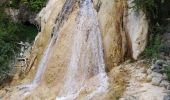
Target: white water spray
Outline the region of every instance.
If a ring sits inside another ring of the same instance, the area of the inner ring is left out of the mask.
[[[96,13],[93,9],[91,0],[81,0],[80,5],[80,10],[79,14],[77,18],[77,24],[75,27],[74,34],[75,32],[74,39],[74,43],[72,47],[72,54],[69,65],[68,64],[68,69],[67,73],[65,77],[65,82],[63,90],[60,93],[60,97],[57,97],[56,100],[74,100],[79,94],[84,87],[85,89],[86,84],[85,82],[89,79],[95,76],[98,76],[98,80],[96,88],[96,90],[87,96],[87,100],[93,97],[96,93],[103,92],[107,89],[107,84],[108,86],[107,80],[107,76],[105,72],[105,66],[103,58],[103,54],[102,43],[101,35],[96,15]]]

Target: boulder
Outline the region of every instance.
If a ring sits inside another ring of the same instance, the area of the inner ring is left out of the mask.
[[[163,74],[163,79],[166,80],[169,78],[167,76],[164,72]]]
[[[164,80],[162,81],[161,81],[160,85],[161,87],[165,87],[166,88],[169,84],[169,82],[165,80]]]
[[[163,60],[158,60],[154,63],[160,66],[161,66],[166,63],[165,62],[164,60]]]
[[[147,76],[147,80],[149,83],[152,79],[152,76],[150,75]]]
[[[152,80],[151,84],[152,82],[152,85],[159,86],[162,80],[162,77],[153,77]]]
[[[170,60],[167,60],[167,64],[170,65]]]
[[[149,68],[147,71],[147,74],[151,74],[152,72],[153,71]]]
[[[170,100],[170,95],[165,95],[163,99],[164,100]]]
[[[170,84],[169,84],[166,89],[169,90],[170,90]]]
[[[162,79],[163,75],[161,74],[156,72],[152,72],[151,75],[153,77],[161,77]]]

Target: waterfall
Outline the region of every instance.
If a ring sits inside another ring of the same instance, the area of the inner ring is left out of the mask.
[[[74,31],[74,42],[72,48],[72,52],[70,62],[68,65],[68,69],[66,74],[65,79],[63,90],[62,90],[59,95],[61,95],[55,99],[58,100],[73,100],[78,96],[80,91],[84,88],[85,88],[86,82],[87,80],[96,75],[98,75],[98,86],[96,86],[96,90],[90,94],[87,98],[91,98],[94,95],[99,92],[104,92],[107,88],[107,76],[105,72],[105,66],[103,58],[103,51],[101,35],[98,22],[96,13],[92,7],[92,1],[90,0],[81,0],[80,3],[80,10],[77,17],[76,21],[76,25]]]
[[[66,74],[64,78],[65,79],[62,90],[61,90],[59,94],[57,95],[56,100],[73,100],[81,94],[81,91],[88,88],[88,82],[91,78],[95,77],[96,84],[91,87],[95,88],[87,94],[89,95],[83,98],[88,99],[92,98],[95,94],[104,92],[107,90],[108,86],[108,79],[105,71],[104,56],[103,52],[102,39],[99,24],[97,18],[97,13],[94,11],[92,1],[90,0],[80,0],[80,9],[76,18],[76,25],[74,26],[73,33],[73,44],[71,47],[71,55],[67,68]],[[67,10],[73,8],[74,0],[70,1],[71,0],[66,0],[65,4],[62,10],[59,14],[56,20],[55,26],[53,30],[52,36],[45,50],[41,60],[39,63],[37,71],[35,76],[33,80],[30,84],[24,85],[20,87],[19,94],[23,96],[22,99],[26,96],[30,94],[40,83],[43,75],[45,71],[47,62],[50,57],[50,52],[53,47],[53,45],[57,42],[58,34],[60,34],[60,30],[59,32],[60,27],[64,24],[64,20],[66,20],[71,10]]]
[[[37,67],[35,72],[35,69],[31,69],[27,77],[22,80],[21,81],[17,72],[15,77],[14,75],[14,80],[12,80],[12,85],[17,85],[19,81],[22,85],[12,87],[11,90],[4,88],[3,91],[0,91],[0,99],[7,100],[35,100],[39,99],[44,100],[96,100],[100,99],[102,100],[106,100],[113,97],[118,94],[125,91],[119,91],[119,85],[124,88],[124,83],[128,77],[121,77],[120,83],[116,78],[119,74],[123,75],[129,72],[122,72],[122,66],[117,66],[123,61],[130,58],[128,55],[131,54],[135,60],[144,49],[147,42],[148,25],[148,21],[146,19],[146,15],[142,12],[136,13],[131,9],[127,9],[133,5],[133,0],[118,0],[120,1],[112,0],[48,0],[46,7],[44,7],[38,15],[37,18],[38,23],[41,25],[41,31],[37,36],[34,43],[33,47],[32,52],[29,59],[31,63],[29,69],[33,66]],[[105,63],[108,70],[108,73],[106,73],[105,68]],[[32,76],[31,73],[35,73],[36,76]],[[32,80],[28,83],[24,84],[30,80]]]
[[[38,67],[38,69],[33,81],[32,82],[31,84],[38,85],[38,84],[41,80],[44,72],[45,70],[46,63],[48,59],[50,50],[52,46],[52,44],[54,41],[54,39],[52,38],[49,44],[44,53],[43,58],[42,58]]]

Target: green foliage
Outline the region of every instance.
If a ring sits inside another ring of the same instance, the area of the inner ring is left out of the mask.
[[[149,42],[150,43],[144,51],[144,57],[152,59],[155,58],[157,58],[159,55],[164,46],[163,45],[161,42],[160,36],[158,33],[155,37],[153,34],[151,34]]]
[[[9,6],[14,8],[18,8],[20,3],[20,0],[10,0]]]
[[[21,4],[25,4],[23,5],[28,6],[28,9],[35,12],[39,12],[45,5],[45,3],[48,1],[46,0],[10,0],[10,1],[7,5],[10,7],[17,8],[18,9]]]
[[[43,8],[46,2],[46,0],[30,0],[30,2],[29,2],[31,10],[37,12],[41,10],[42,8],[42,6]]]
[[[161,41],[161,35],[160,37],[161,34],[164,30],[163,26],[162,28],[158,23],[153,27],[152,26],[152,30],[150,30],[149,39],[148,40],[148,44],[144,51],[144,57],[152,59],[154,58],[158,58],[161,51],[163,51],[164,47],[164,45]]]
[[[18,35],[19,41],[29,41],[30,42],[34,40],[36,35],[37,35],[38,32],[36,27],[33,25],[24,25],[20,23],[17,25],[20,29],[16,34],[17,37]]]
[[[152,11],[154,7],[154,10],[157,6],[155,2],[155,0],[135,0],[132,2],[134,5],[132,8],[136,11],[142,10],[145,11]]]
[[[170,16],[170,12],[169,8],[170,2],[169,0],[135,0],[132,2],[134,6],[131,7],[134,11],[139,12],[139,10],[142,10],[146,15],[149,22],[149,27],[150,25],[149,32],[148,44],[144,52],[144,57],[151,58],[157,58],[164,46],[163,45],[161,42],[161,37],[160,39],[161,34],[165,31],[164,28],[168,23],[167,23]]]
[[[14,55],[14,51],[18,48],[16,48],[16,43],[15,45],[16,40],[17,40],[15,35],[14,35],[18,30],[17,26],[10,22],[2,21],[1,23],[0,21],[1,26],[0,24],[0,80],[1,78],[0,83],[7,75],[8,77],[8,73],[11,69],[11,66],[9,66],[9,63],[12,59]]]
[[[165,73],[167,76],[168,81],[170,81],[170,67],[168,66],[166,66],[165,69]]]
[[[7,16],[4,12],[4,6],[1,5],[0,8],[0,85],[2,81],[9,76],[10,75],[8,75],[12,68],[12,66],[10,64],[11,62],[14,58],[14,53],[18,53],[17,52],[19,48],[17,46],[17,42],[22,41],[28,40],[26,41],[29,42],[33,41],[34,37],[36,36],[37,30],[35,26],[31,25],[25,25],[22,23],[15,23],[9,20]]]

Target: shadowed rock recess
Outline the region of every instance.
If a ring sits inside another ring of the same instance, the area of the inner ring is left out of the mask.
[[[114,86],[116,87],[117,81],[110,76],[114,76],[114,67],[119,65],[127,59],[131,58],[137,60],[138,56],[143,52],[147,42],[148,24],[145,14],[140,10],[139,13],[135,13],[132,9],[129,9],[132,5],[133,7],[132,0],[49,0],[46,5],[39,13],[36,18],[36,21],[40,24],[41,29],[35,39],[32,49],[30,57],[31,60],[29,65],[26,70],[28,74],[26,76],[23,80],[15,78],[12,83],[13,83],[8,92],[4,89],[1,94],[0,99],[7,100],[77,100],[113,100],[112,96],[117,97],[112,95],[115,90],[109,89]],[[118,97],[124,94],[123,93],[119,93]],[[127,100],[132,100],[130,99],[124,99]]]

